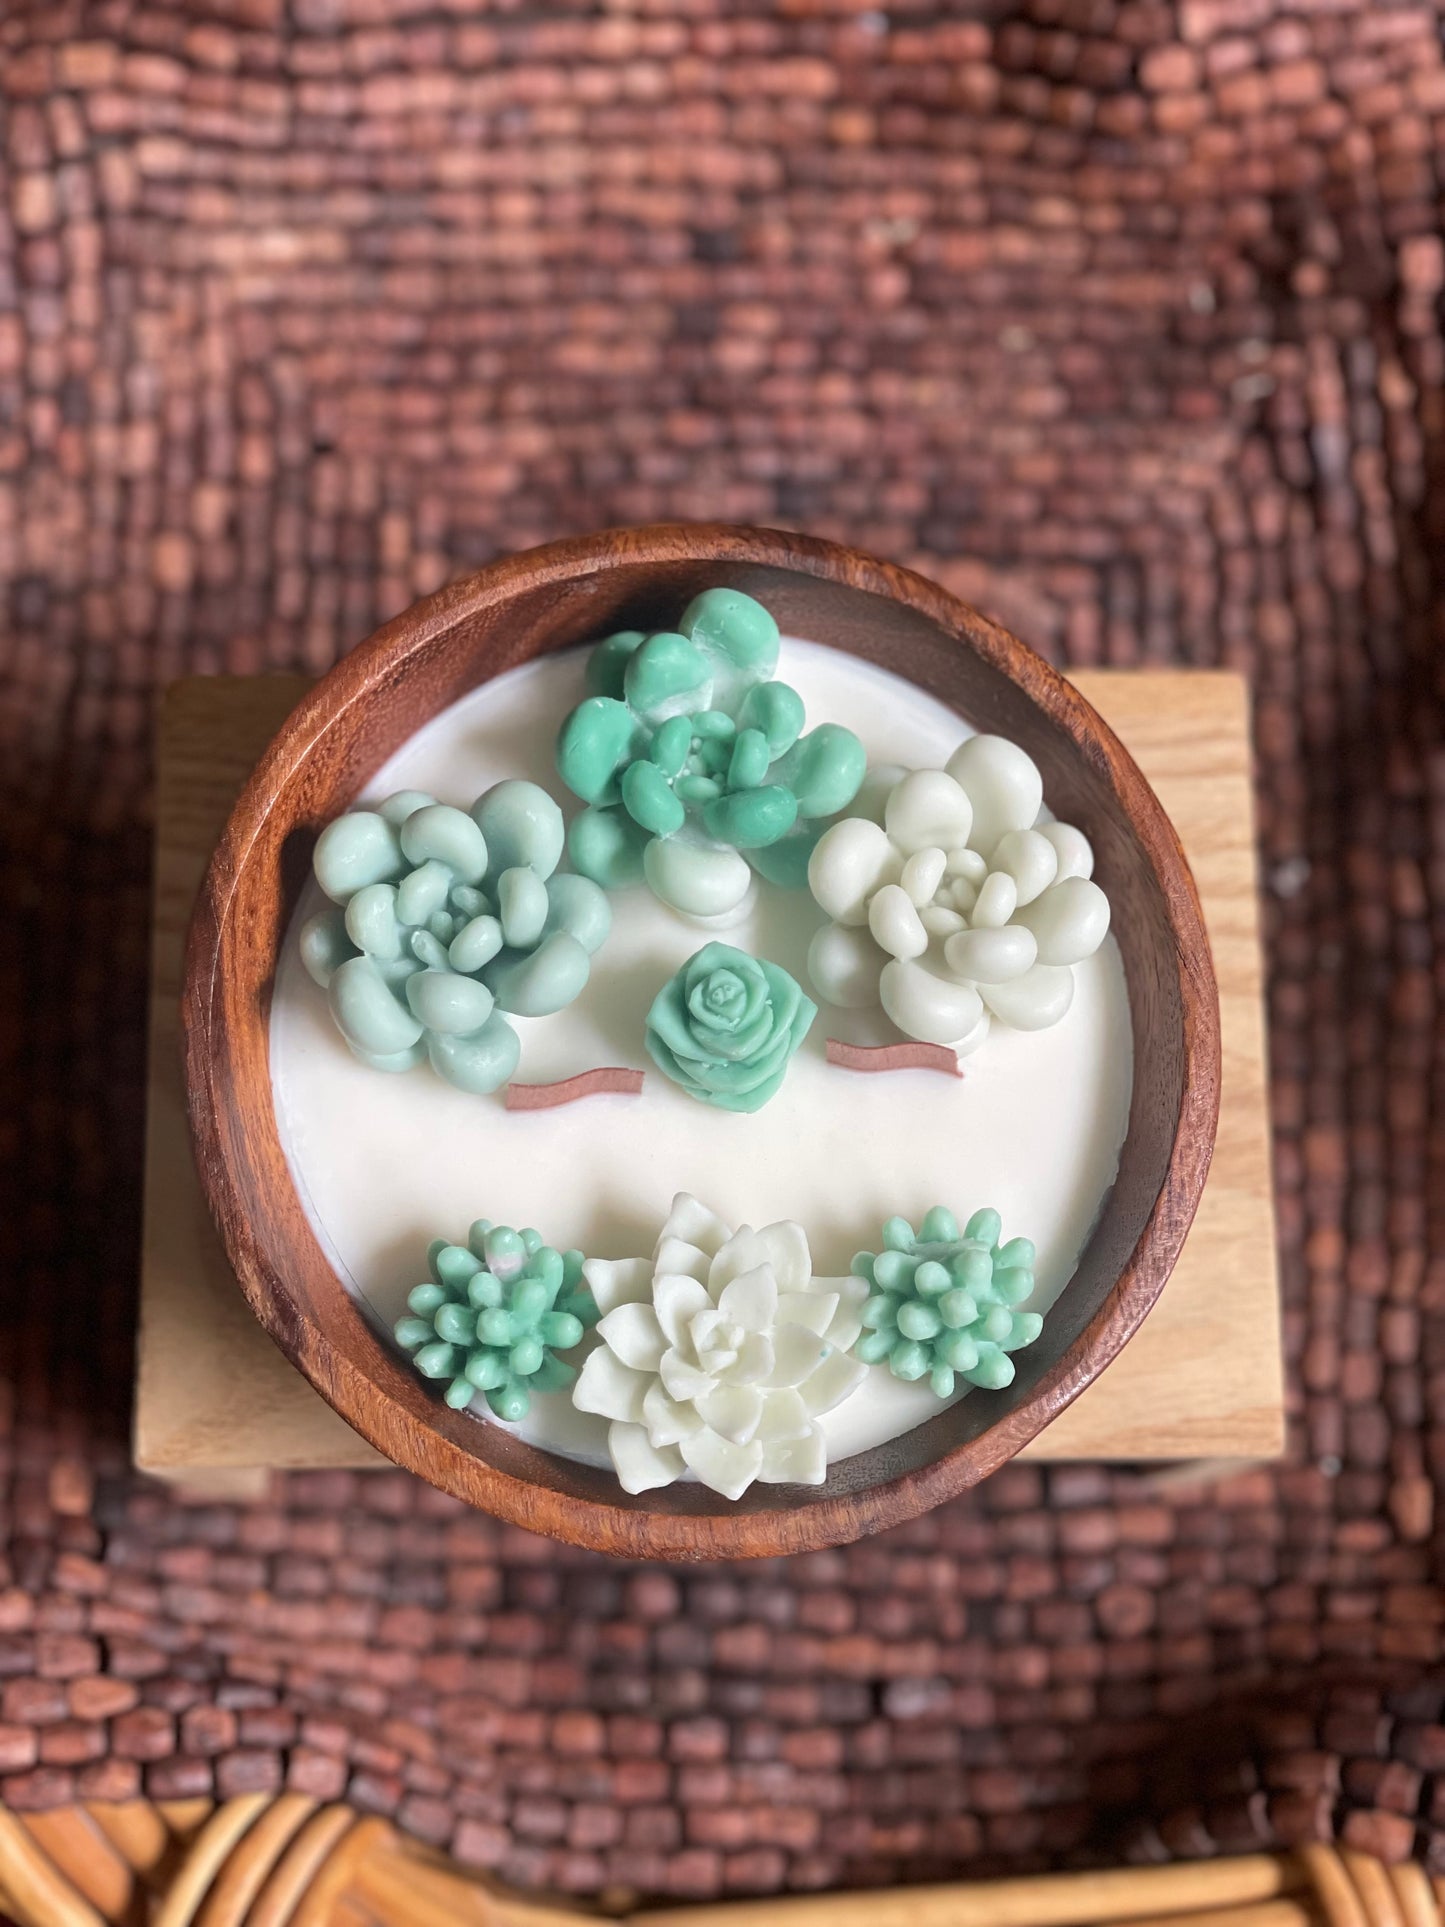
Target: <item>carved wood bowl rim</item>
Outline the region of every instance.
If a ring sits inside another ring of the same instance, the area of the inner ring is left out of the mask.
[[[1217,990],[1197,894],[1175,832],[1136,765],[1094,709],[1040,656],[934,582],[840,545],[790,532],[701,524],[604,531],[504,558],[418,602],[355,649],[301,700],[275,737],[235,806],[205,877],[189,930],[182,1009],[189,1121],[203,1187],[240,1285],[262,1326],[322,1396],[388,1459],[507,1521],[596,1551],[677,1560],[780,1555],[837,1545],[915,1517],[1001,1467],[1107,1366],[1155,1302],[1177,1259],[1207,1176],[1218,1114],[1220,1040]],[[270,989],[312,836],[416,729],[474,685],[544,651],[583,641],[642,613],[660,623],[698,588],[716,580],[766,593],[783,626],[885,663],[949,701],[974,724],[1014,734],[1042,765],[1050,805],[1092,835],[1125,962],[1135,1034],[1134,1093],[1119,1173],[1071,1280],[1005,1393],[974,1393],[905,1437],[835,1465],[820,1488],[753,1488],[734,1506],[690,1482],[631,1499],[608,1474],[560,1459],[441,1403],[370,1320],[325,1258],[289,1174],[271,1103],[268,1048]]]

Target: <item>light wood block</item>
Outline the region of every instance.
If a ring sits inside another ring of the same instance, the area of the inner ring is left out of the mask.
[[[1247,700],[1242,678],[1216,671],[1083,672],[1074,679],[1138,760],[1179,832],[1199,887],[1220,983],[1223,1043],[1222,1116],[1211,1174],[1181,1260],[1150,1317],[1113,1366],[1027,1449],[1042,1459],[1162,1460],[1272,1457],[1282,1449],[1284,1428]],[[307,685],[299,677],[189,678],[168,689],[160,716],[144,1239],[134,1452],[139,1467],[216,1495],[242,1496],[274,1469],[368,1467],[385,1463],[297,1374],[255,1322],[232,1276],[194,1176],[185,1121],[178,1014],[185,927],[193,897],[232,802],[269,739]]]

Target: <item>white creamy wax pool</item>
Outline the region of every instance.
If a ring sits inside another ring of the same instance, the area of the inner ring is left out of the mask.
[[[1005,1239],[1024,1235],[1036,1244],[1034,1310],[1046,1310],[1066,1284],[1114,1176],[1128,1118],[1133,1044],[1122,964],[1113,938],[1074,969],[1075,995],[1066,1016],[1050,1029],[1020,1033],[997,1023],[959,1080],[928,1069],[859,1074],[826,1063],[826,1039],[879,1044],[897,1036],[880,1011],[844,1012],[820,1002],[819,1015],[778,1093],[755,1115],[736,1115],[698,1102],[660,1074],[643,1053],[644,1018],[657,991],[711,935],[784,967],[808,990],[807,947],[826,919],[808,895],[760,883],[746,912],[723,931],[699,930],[640,887],[613,895],[614,924],[581,997],[555,1016],[513,1019],[523,1041],[517,1081],[545,1084],[605,1064],[647,1069],[641,1096],[597,1096],[557,1109],[508,1113],[502,1092],[480,1097],[455,1089],[424,1067],[390,1076],[353,1058],[298,953],[299,924],[324,901],[313,882],[296,914],[278,970],[270,1033],[272,1085],[280,1138],[310,1220],[335,1267],[389,1330],[426,1272],[426,1246],[437,1237],[463,1243],[475,1218],[536,1227],[548,1244],[607,1259],[650,1252],[674,1192],[691,1191],[733,1226],[795,1219],[808,1233],[816,1276],[845,1275],[856,1250],[878,1250],[880,1226],[897,1213],[916,1225],[934,1204],[965,1218],[983,1205],[1000,1211]],[[585,649],[532,662],[478,688],[409,740],[367,787],[365,802],[417,788],[465,809],[488,786],[512,776],[543,783],[571,814],[575,806],[555,772],[554,742],[561,720],[584,695]],[[857,732],[872,764],[941,767],[969,731],[954,712],[907,681],[816,643],[784,639],[777,673],[804,697],[810,725],[831,720]],[[879,1365],[856,1394],[822,1419],[830,1463],[898,1436],[942,1409],[926,1382],[904,1384]],[[576,1412],[566,1394],[537,1395],[518,1431],[538,1446],[606,1466],[606,1420]],[[499,1423],[477,1399],[477,1422]]]

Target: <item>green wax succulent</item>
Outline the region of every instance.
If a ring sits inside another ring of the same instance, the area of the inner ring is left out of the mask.
[[[1010,1354],[1035,1341],[1042,1327],[1041,1314],[1014,1309],[1033,1292],[1035,1247],[1027,1238],[1015,1238],[1000,1246],[1001,1222],[996,1210],[976,1211],[960,1234],[957,1218],[940,1206],[929,1211],[917,1232],[900,1216],[883,1226],[881,1253],[859,1252],[850,1268],[873,1288],[862,1312],[863,1330],[855,1354],[868,1365],[886,1362],[895,1377],[909,1382],[928,1376],[933,1391],[943,1399],[952,1395],[960,1378],[985,1389],[1000,1389],[1012,1382],[1016,1370]]]
[[[620,631],[597,645],[587,665],[590,694],[565,720],[558,739],[557,766],[568,787],[588,806],[570,827],[568,846],[575,868],[608,889],[646,878],[670,902],[675,864],[649,862],[648,848],[677,838],[681,846],[741,852],[762,875],[791,887],[803,887],[808,857],[825,821],[853,801],[866,771],[866,753],[853,732],[826,722],[805,735],[804,701],[789,685],[771,679],[780,653],[777,623],[760,603],[736,590],[714,587],[690,602],[675,632]],[[684,886],[677,907],[693,908],[691,893]],[[704,886],[727,894],[725,883]]]
[[[649,1010],[644,1039],[646,1050],[661,1070],[689,1094],[716,1107],[738,1113],[754,1113],[776,1093],[817,1014],[817,1008],[785,969],[714,941],[696,953],[660,991]]]
[[[480,1391],[497,1417],[513,1422],[526,1416],[532,1393],[569,1390],[577,1378],[577,1368],[557,1355],[576,1347],[600,1313],[582,1278],[583,1254],[575,1249],[562,1253],[544,1244],[536,1230],[494,1225],[484,1218],[472,1225],[465,1246],[435,1240],[428,1251],[429,1279],[408,1294],[408,1314],[395,1323],[395,1336],[424,1378],[448,1381],[444,1397],[453,1408],[465,1408]]]
[[[301,931],[301,952],[308,972],[327,993],[333,1017],[354,1054],[377,1069],[401,1071],[428,1060],[443,1078],[467,1092],[488,1093],[507,1081],[517,1065],[521,1045],[508,1015],[541,1016],[565,1008],[588,982],[591,957],[609,933],[612,911],[600,886],[582,876],[555,873],[564,847],[563,817],[557,802],[536,784],[516,780],[497,783],[464,812],[417,792],[401,792],[372,809],[351,811],[326,826],[312,859],[316,878],[336,906],[309,919]]]

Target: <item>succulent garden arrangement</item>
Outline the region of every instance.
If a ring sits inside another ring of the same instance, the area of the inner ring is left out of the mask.
[[[1038,767],[1000,736],[969,735],[942,768],[874,768],[852,730],[807,717],[802,696],[780,679],[778,623],[758,601],[730,587],[696,595],[670,630],[619,630],[592,649],[585,696],[562,721],[556,771],[581,806],[567,824],[557,799],[530,778],[497,782],[465,810],[409,790],[339,816],[317,839],[312,869],[328,904],[303,924],[300,953],[350,1051],[368,1066],[395,1073],[425,1063],[458,1089],[483,1096],[509,1083],[523,1051],[517,1024],[561,1011],[585,990],[623,891],[642,884],[679,916],[707,925],[738,918],[756,885],[792,893],[813,928],[806,975],[820,1002],[845,1010],[879,1007],[905,1039],[886,1069],[977,1050],[994,1025],[1032,1031],[1061,1022],[1074,998],[1074,968],[1104,943],[1110,914],[1084,834],[1046,813]],[[733,1501],[755,1484],[819,1484],[827,1473],[827,1414],[890,1376],[942,1400],[1011,1383],[1015,1354],[1038,1338],[1034,1246],[982,1208],[962,1226],[946,1207],[885,1223],[878,1252],[859,1252],[847,1277],[815,1277],[807,1233],[794,1222],[736,1229],[681,1192],[647,1257],[606,1260],[546,1246],[536,1231],[477,1221],[462,1244],[435,1241],[394,1335],[416,1369],[458,1410],[480,1405],[504,1423],[526,1420],[535,1396],[570,1394],[576,1410],[606,1421],[606,1447],[624,1490],[636,1495],[686,1477]],[[734,1114],[752,1114],[778,1095],[819,1007],[787,969],[722,941],[708,941],[656,989],[640,1041],[657,1072],[682,1096]],[[554,1086],[517,1087],[526,1109],[596,1090],[637,1090],[641,1072],[592,1070]]]

